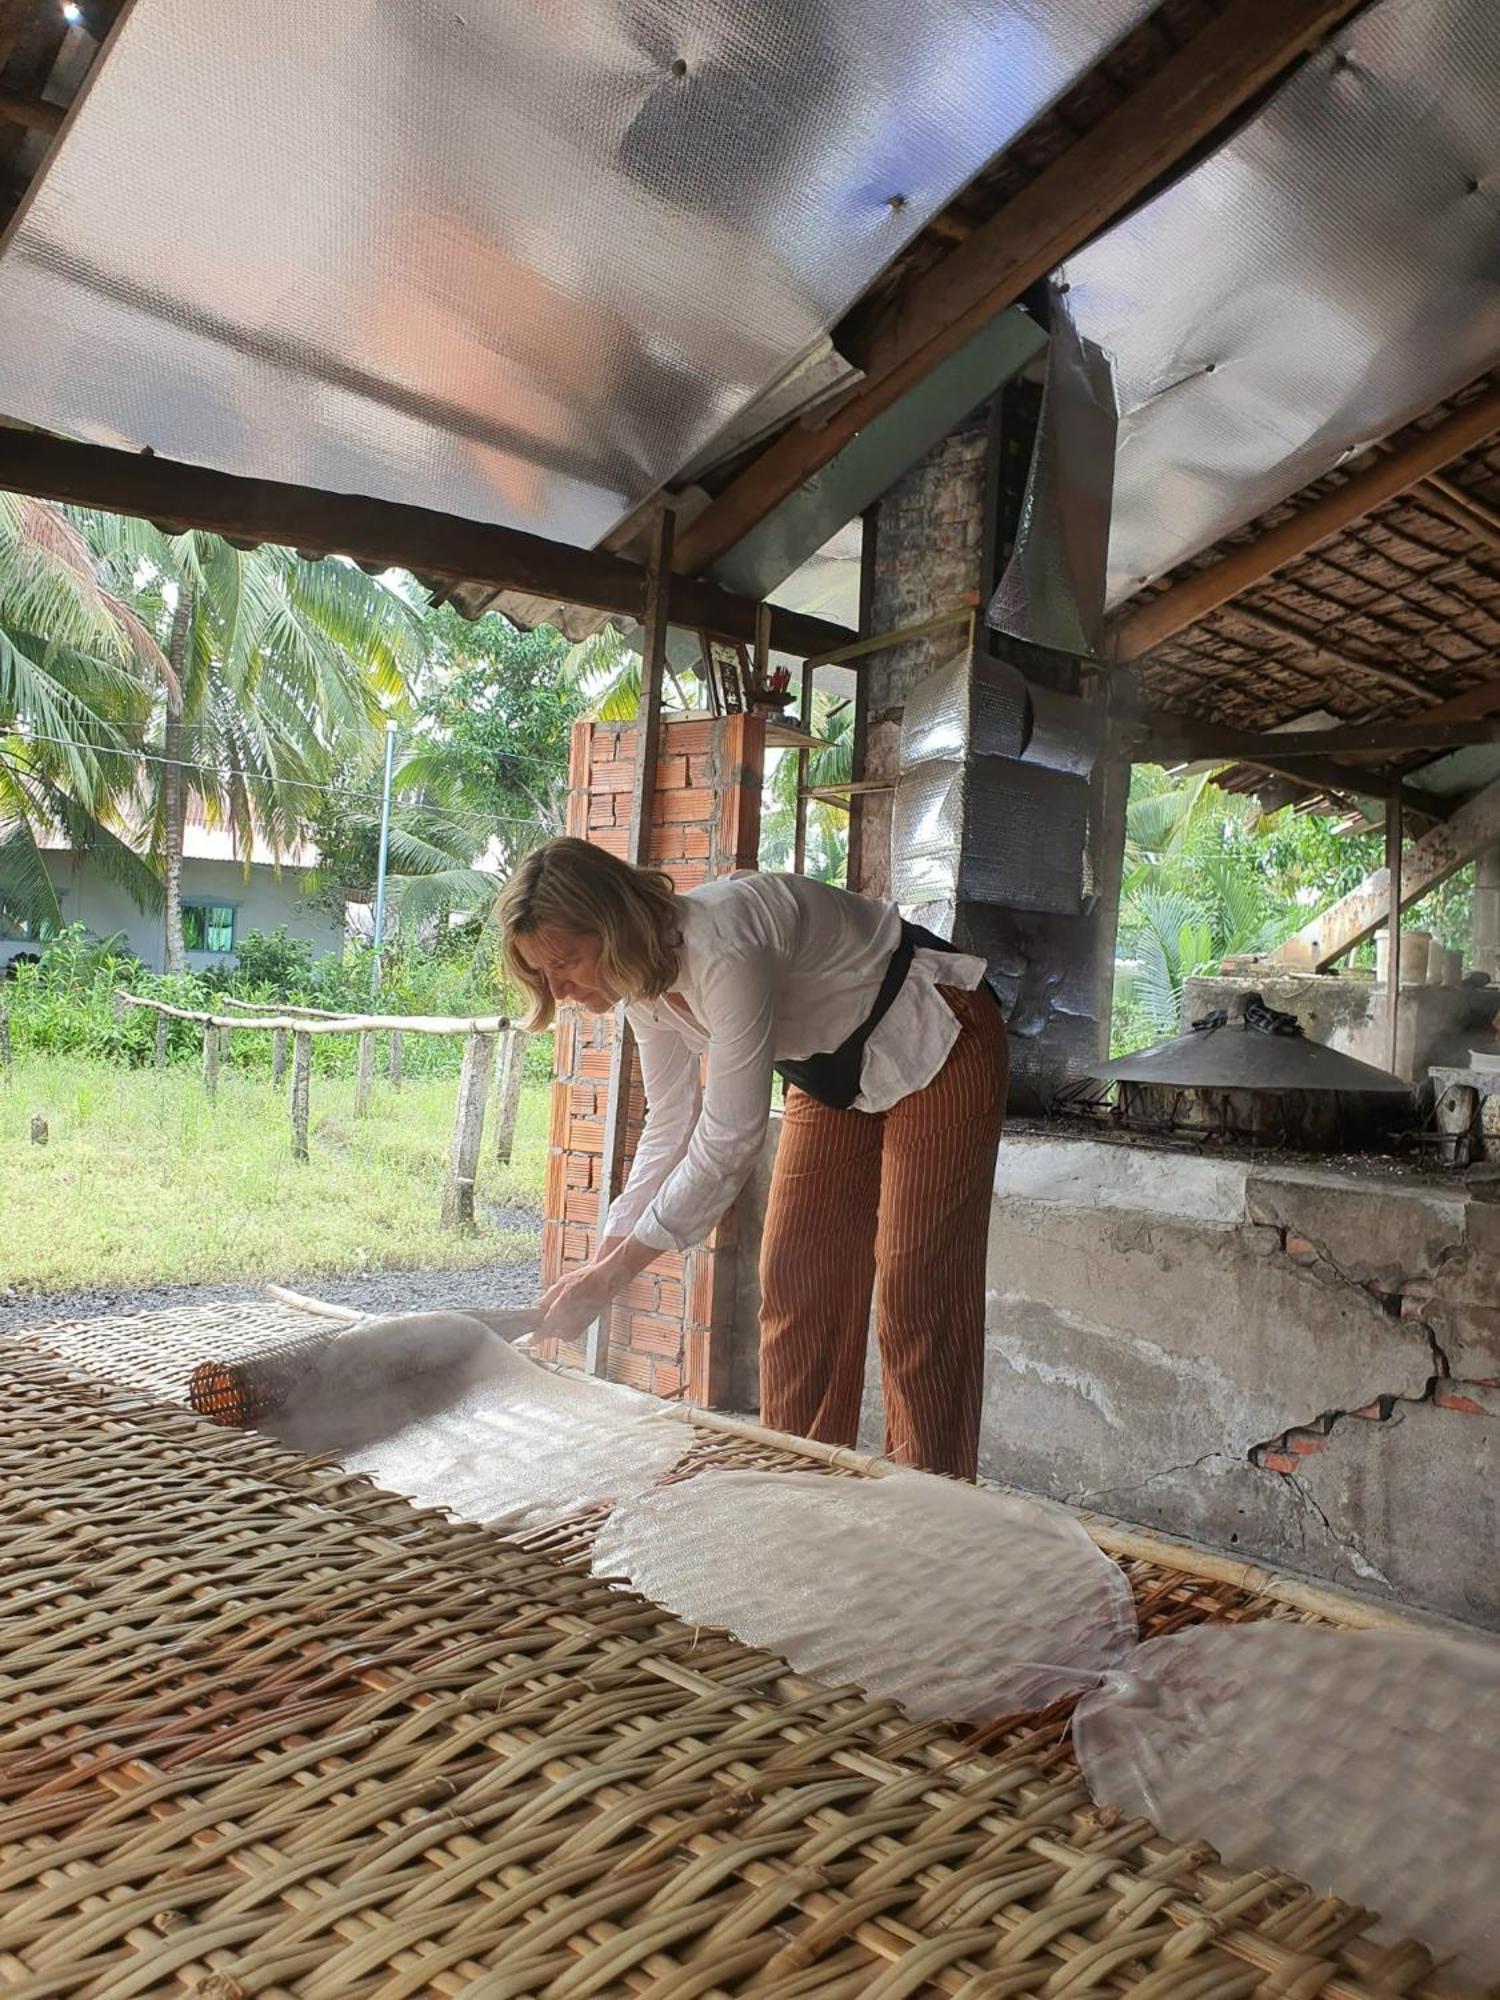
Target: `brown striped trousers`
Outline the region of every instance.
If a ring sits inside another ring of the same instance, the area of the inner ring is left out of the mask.
[[[990,992],[941,989],[962,1026],[959,1037],[937,1078],[881,1114],[831,1109],[797,1089],[788,1089],[761,1253],[761,1416],[771,1428],[851,1447],[857,1439],[872,1294],[875,1298],[888,1454],[900,1462],[965,1479],[976,1477],[983,1370],[986,1247],[995,1162],[1006,1102],[1008,1048],[1000,1010]]]

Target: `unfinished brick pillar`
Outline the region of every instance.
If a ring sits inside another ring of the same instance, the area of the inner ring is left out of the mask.
[[[716,720],[665,721],[662,727],[647,860],[685,890],[717,875],[755,868],[758,852],[765,724],[757,718],[737,716]],[[727,1398],[734,1289],[735,1224],[732,1214],[707,1244],[684,1255],[664,1254],[613,1306],[601,1373],[655,1393],[713,1405]],[[613,1023],[565,1010],[558,1022],[541,1259],[544,1283],[549,1285],[593,1255],[602,1181]],[[624,857],[631,809],[636,731],[633,724],[580,723],[574,729],[570,774],[569,831]],[[625,1172],[638,1142],[645,1110],[638,1060],[632,1049],[626,1080]],[[558,1358],[581,1367],[585,1358],[581,1347],[559,1347]]]

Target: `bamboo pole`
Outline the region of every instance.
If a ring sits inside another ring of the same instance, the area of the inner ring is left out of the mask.
[[[293,1078],[291,1096],[292,1155],[295,1160],[306,1163],[309,1159],[309,1123],[312,1038],[306,1029],[299,1029],[294,1036]]]
[[[367,1028],[359,1033],[358,1042],[354,1111],[355,1117],[365,1117],[368,1112],[373,1082],[375,1049],[375,1032]]]
[[[121,991],[117,996],[125,1005],[152,1009],[171,1018],[187,1020],[215,1028],[251,1032],[288,1031],[313,1035],[355,1033],[367,1030],[450,1036],[499,1033],[512,1025],[506,1016],[472,1017],[449,1017],[354,1015],[310,1019],[292,1014],[254,1018],[227,1018],[220,1014],[172,1006],[162,1001]]]
[[[472,1031],[466,1041],[450,1155],[449,1170],[443,1196],[442,1217],[444,1225],[471,1230],[475,1222],[475,1183],[480,1156],[486,1103],[496,1038],[494,1032]]]
[[[1387,991],[1387,1070],[1397,1074],[1397,1049],[1400,1019],[1402,870],[1403,858],[1403,809],[1400,794],[1396,789],[1387,801],[1385,836],[1386,860],[1389,888]]]

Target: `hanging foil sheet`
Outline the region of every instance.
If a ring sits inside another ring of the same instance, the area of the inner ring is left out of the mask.
[[[1232,1869],[1269,1867],[1295,1874],[1313,1889],[1384,1913],[1383,1937],[1413,1936],[1458,1963],[1440,1976],[1446,1989],[1496,1992],[1500,1958],[1500,1642],[1411,1633],[1359,1632],[1267,1622],[1248,1625],[1205,1625],[1148,1643],[1076,1709],[1073,1737],[1085,1778],[1098,1803],[1150,1819],[1169,1840],[1207,1839]]]
[[[1089,705],[1030,687],[1013,665],[963,649],[910,692],[902,722],[901,769],[893,801],[892,876],[894,896],[906,914],[951,935],[951,923],[933,915],[962,900],[1058,914],[1079,914],[1088,894],[1089,771],[1097,753],[1100,732]]]
[[[1053,293],[1047,368],[1038,428],[1013,552],[985,615],[991,628],[1077,658],[1101,654],[1118,414],[1112,371],[1103,350],[1080,336],[1062,294]]]
[[[1085,859],[1089,820],[1089,788],[1087,780],[1000,757],[922,764],[898,780],[893,806],[892,871],[894,897],[907,913],[924,904],[965,901],[995,904],[1018,910],[1070,915],[1083,911],[1087,890]]]
[[[900,1702],[915,1717],[976,1721],[1042,1705],[1087,1686],[1129,1653],[1137,1637],[1133,1601],[1122,1571],[1099,1551],[1076,1521],[1021,1499],[909,1472],[872,1480],[836,1479],[813,1473],[709,1472],[620,1504],[599,1534],[592,1561],[595,1575],[621,1579],[686,1620],[727,1629],[743,1641],[773,1651],[801,1673]]]
[[[1379,0],[1339,31],[1235,138],[1145,207],[1071,259],[1060,274],[1077,331],[1111,356],[1121,416],[1115,467],[1107,594],[1110,606],[1424,411],[1494,364],[1500,345],[1500,8],[1473,0]]]
[[[782,379],[928,218],[1151,8],[1143,0],[692,0],[574,0],[566,9],[499,0],[236,0],[136,0],[0,257],[0,413],[62,432],[230,471],[408,502],[590,545]]]

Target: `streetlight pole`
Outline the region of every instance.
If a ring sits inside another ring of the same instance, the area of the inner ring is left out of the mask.
[[[380,840],[378,860],[376,901],[374,921],[371,985],[372,996],[379,992],[382,975],[382,955],[384,939],[386,894],[394,759],[397,725],[393,719],[386,722],[386,734]]]

